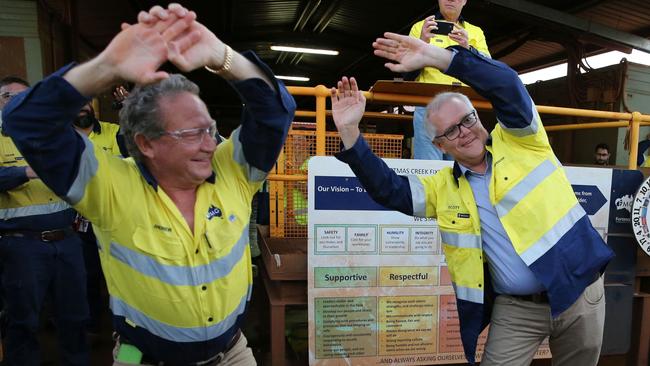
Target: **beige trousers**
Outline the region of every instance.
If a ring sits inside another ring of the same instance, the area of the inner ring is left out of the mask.
[[[225,353],[223,358],[218,365],[227,366],[253,366],[257,365],[251,349],[247,345],[247,341],[243,333],[242,333],[238,341],[229,351]],[[133,366],[133,364],[128,364],[116,361],[115,359],[119,346],[119,342],[117,342],[113,354],[114,361],[112,366]],[[157,366],[150,364],[139,364],[146,366]]]
[[[544,339],[548,336],[553,366],[584,366],[597,365],[602,344],[605,315],[605,303],[603,277],[601,277],[585,289],[582,295],[565,311],[554,320],[551,316],[549,304],[539,304],[500,294],[495,300],[485,351],[481,365],[486,366],[500,365],[517,366],[530,365],[537,349]]]

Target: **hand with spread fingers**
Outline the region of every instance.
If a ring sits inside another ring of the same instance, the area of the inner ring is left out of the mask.
[[[141,12],[138,16],[138,23],[131,25],[124,23],[121,31],[97,57],[68,71],[64,78],[84,95],[91,96],[108,89],[112,84],[123,81],[129,81],[138,84],[148,84],[156,82],[168,77],[167,73],[159,70],[160,66],[170,59],[170,55],[175,55],[179,49],[184,50],[193,45],[197,41],[198,35],[191,30],[196,16],[195,12],[191,12],[177,4],[170,4],[167,10],[157,6],[153,7],[149,12]]]
[[[394,33],[388,32],[384,34],[384,38],[378,38],[373,44],[374,54],[392,61],[384,65],[393,72],[407,72],[424,68],[428,66],[435,67],[441,70],[445,70],[448,66],[451,60],[451,51],[428,44],[418,39]]]
[[[362,91],[359,91],[357,83],[354,77],[350,78],[344,77],[337,83],[337,88],[331,88],[332,116],[343,143],[347,150],[354,145],[360,133],[358,125],[362,118],[365,110],[366,100]]]

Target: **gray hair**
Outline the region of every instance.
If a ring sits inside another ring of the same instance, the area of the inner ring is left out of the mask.
[[[150,139],[159,137],[166,127],[163,124],[159,102],[163,97],[175,95],[184,92],[188,92],[198,96],[199,94],[199,87],[184,76],[179,74],[172,74],[167,78],[157,83],[141,86],[137,86],[128,96],[123,103],[123,107],[119,113],[120,125],[126,147],[130,155],[137,161],[142,162],[144,157],[135,143],[135,135],[140,134]]]
[[[438,135],[436,128],[430,119],[430,116],[435,113],[445,104],[452,99],[456,99],[461,101],[465,103],[468,107],[473,108],[473,106],[471,102],[467,96],[461,93],[455,92],[443,92],[436,95],[429,103],[426,108],[426,119],[424,122],[425,129],[429,139],[432,140]]]

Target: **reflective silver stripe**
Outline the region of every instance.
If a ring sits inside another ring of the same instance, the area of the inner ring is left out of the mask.
[[[426,217],[426,199],[424,187],[422,183],[418,177],[413,175],[407,175],[411,192],[412,200],[413,212],[413,216],[422,217]]]
[[[247,301],[250,297],[251,292],[251,286],[249,286],[247,294],[243,296],[236,309],[223,320],[216,324],[204,327],[195,327],[189,328],[173,326],[156,320],[129,305],[124,301],[113,296],[110,297],[110,306],[114,315],[124,317],[153,334],[167,340],[177,342],[198,342],[211,340],[222,335],[236,323],[237,317],[245,311]]]
[[[452,283],[457,298],[463,300],[482,304],[483,302],[484,294],[482,290],[458,286],[454,283]]]
[[[498,119],[497,119],[502,128],[510,134],[518,137],[522,137],[536,134],[541,123],[539,115],[537,111],[534,103],[531,98],[532,115],[532,119],[526,127],[522,128],[510,128],[505,125]]]
[[[203,284],[210,283],[229,274],[234,266],[241,261],[249,239],[248,226],[243,229],[242,234],[228,254],[205,265],[193,267],[189,266],[180,266],[161,264],[151,257],[114,242],[112,242],[110,252],[111,256],[144,275],[155,278],[167,284],[177,286],[197,286]]]
[[[76,177],[71,187],[65,196],[65,199],[73,205],[81,201],[85,192],[86,185],[96,173],[98,168],[98,163],[94,153],[93,144],[85,135],[80,133],[80,135],[83,139],[85,146],[84,150],[80,158],[79,165],[79,169]]]
[[[252,182],[258,182],[263,181],[266,177],[268,173],[252,166],[247,162],[243,151],[243,147],[239,139],[239,135],[241,131],[241,127],[239,127],[233,131],[229,140],[232,141],[234,150],[233,154],[233,158],[235,162],[242,166],[246,168],[247,179]]]
[[[71,208],[70,205],[63,201],[57,201],[59,202],[37,205],[33,205],[14,208],[0,209],[0,219],[7,220],[16,218],[33,216],[40,215],[50,214],[62,211]]]
[[[569,231],[586,213],[580,204],[576,202],[576,205],[569,210],[567,214],[563,217],[541,238],[524,252],[520,256],[526,265],[530,265],[543,255],[559,241],[561,237]]]
[[[558,168],[549,160],[545,160],[528,174],[527,176],[518,183],[499,201],[495,207],[499,216],[502,217],[509,213],[511,209],[519,203],[530,192],[541,183]]]
[[[460,248],[477,249],[481,249],[481,239],[480,235],[469,234],[463,233],[457,233],[446,231],[440,230],[441,235],[443,244],[446,244],[455,247]]]

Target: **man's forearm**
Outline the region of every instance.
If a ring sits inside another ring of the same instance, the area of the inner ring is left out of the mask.
[[[340,137],[345,149],[349,149],[353,147],[357,141],[360,135],[360,131],[357,124],[357,126],[353,126],[339,129],[339,133]]]
[[[79,65],[71,69],[64,75],[64,79],[70,83],[79,93],[87,97],[91,97],[100,93],[117,83],[119,79],[115,75],[112,69],[102,62],[102,54],[85,63]]]
[[[528,128],[534,121],[534,110],[531,98],[516,72],[504,63],[484,57],[474,49],[470,51],[456,45],[454,48],[457,52],[445,73],[460,80],[470,86],[478,93],[492,103],[500,123],[507,128]]]
[[[9,190],[13,189],[29,181],[29,179],[26,173],[26,167],[0,167],[0,192],[5,192]]]
[[[349,165],[352,170],[368,193],[375,201],[385,207],[402,212],[407,215],[413,215],[413,206],[411,190],[407,178],[399,176],[371,151],[366,142],[363,138],[359,138],[352,147],[340,152],[335,155],[337,159]]]
[[[243,80],[254,78],[259,78],[265,82],[277,92],[277,89],[269,76],[264,73],[260,68],[245,57],[231,48],[230,50],[226,50],[227,46],[225,43],[221,45],[215,45],[214,55],[207,65],[210,69],[214,70],[223,68],[228,61],[229,65],[223,71],[218,74],[224,78],[224,79],[232,81]],[[231,59],[227,60],[228,53],[231,53]]]
[[[245,156],[249,164],[263,171],[267,172],[271,170],[283,145],[287,135],[289,127],[293,119],[296,106],[295,101],[284,86],[274,77],[271,69],[266,65],[252,52],[246,52],[241,56],[257,70],[248,72],[238,68],[239,72],[245,73],[247,77],[241,81],[237,80],[232,81],[232,85],[237,91],[245,105],[244,113],[242,115],[242,129],[239,137],[244,149]],[[265,77],[258,77],[257,73],[261,74]],[[272,85],[267,85],[270,80]]]
[[[49,188],[57,194],[62,196],[66,194],[73,183],[78,169],[79,159],[85,147],[81,137],[76,133],[71,124],[81,108],[88,100],[73,86],[61,76],[67,74],[71,66],[67,66],[37,84],[23,95],[12,99],[3,111],[4,122],[3,129],[12,139],[30,166]]]
[[[429,45],[426,49],[425,54],[426,62],[427,66],[434,67],[443,72],[447,70],[450,65],[453,58],[454,53],[450,50],[438,47],[434,45]]]

